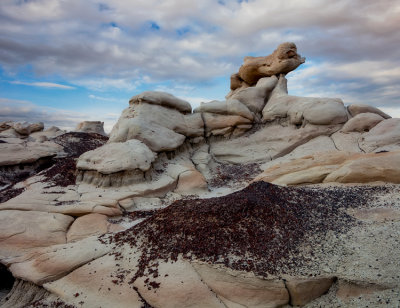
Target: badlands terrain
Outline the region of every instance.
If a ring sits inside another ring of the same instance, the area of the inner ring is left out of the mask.
[[[300,97],[289,95],[286,75],[305,62],[293,43],[282,43],[271,55],[264,57],[246,57],[243,64],[231,78],[231,88],[224,101],[205,102],[193,110],[188,102],[164,92],[144,92],[133,96],[109,135],[105,134],[102,122],[82,122],[74,131],[68,132],[52,127],[45,129],[43,123],[0,122],[0,307],[334,307],[400,307],[400,132],[400,119],[392,118],[377,108],[364,104],[347,105],[339,98]]]

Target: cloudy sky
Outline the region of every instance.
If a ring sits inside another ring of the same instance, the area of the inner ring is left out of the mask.
[[[393,116],[400,116],[400,2],[396,0],[288,0],[284,1],[268,0],[203,0],[199,1],[181,0],[84,0],[0,0],[0,121],[9,120],[43,121],[47,126],[52,125],[70,129],[83,120],[103,120],[108,132],[132,96],[146,90],[166,91],[188,100],[194,106],[202,101],[217,99],[222,100],[229,90],[229,76],[237,71],[246,55],[261,56],[270,54],[279,43],[286,41],[295,42],[301,55],[306,57],[306,63],[288,75],[290,93],[295,95],[341,97],[346,104],[355,103],[370,104],[381,108]]]

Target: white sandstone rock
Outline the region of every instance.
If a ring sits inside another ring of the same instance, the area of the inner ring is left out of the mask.
[[[305,123],[309,123],[317,125],[328,125],[344,123],[348,120],[347,112],[341,99],[333,98],[300,97],[288,95],[287,86],[287,80],[282,74],[279,79],[278,84],[274,89],[269,99],[262,112],[264,122],[271,121],[276,119],[288,117],[291,124],[300,125]]]
[[[125,171],[137,170],[146,171],[150,169],[152,163],[155,159],[155,155],[143,142],[134,139],[121,143],[110,143],[91,151],[86,152],[80,156],[77,162],[77,168],[80,170],[94,170],[103,174],[110,174]]]
[[[188,102],[178,98],[169,93],[157,91],[147,91],[139,94],[131,98],[129,102],[130,105],[141,103],[145,102],[146,103],[163,106],[174,108],[184,113],[190,113],[192,110],[191,106]]]
[[[393,118],[382,121],[374,127],[368,132],[362,135],[360,142],[360,146],[365,152],[369,152],[383,150],[391,150],[400,148],[400,118]]]
[[[343,132],[363,132],[367,131],[367,132],[379,123],[385,119],[381,116],[375,113],[361,113],[359,114],[358,114],[352,118],[347,122],[345,124],[341,130]]]
[[[250,120],[254,119],[253,113],[248,109],[246,105],[243,104],[239,101],[235,99],[229,99],[225,101],[213,101],[205,103],[201,103],[200,106],[194,109],[194,113],[199,113],[203,112],[210,113],[214,113],[224,115],[236,115],[241,116]]]
[[[392,117],[390,116],[379,109],[375,107],[369,105],[361,104],[352,104],[347,107],[347,108],[351,116],[354,117],[359,114],[366,113],[374,113],[379,115],[385,119],[388,119]]]

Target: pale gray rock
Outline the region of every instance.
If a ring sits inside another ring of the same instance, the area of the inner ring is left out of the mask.
[[[222,129],[233,127],[244,124],[250,124],[251,122],[250,120],[241,116],[235,115],[220,115],[212,113],[203,113],[203,118],[205,125],[206,132],[209,132],[217,130]],[[227,132],[220,133],[222,132],[218,132],[218,134],[223,134]]]
[[[192,110],[190,103],[176,97],[171,94],[165,92],[155,91],[146,91],[132,97],[129,102],[130,105],[141,103],[145,103],[157,105],[164,106],[176,109],[184,113],[190,113]]]
[[[260,113],[263,109],[272,91],[278,83],[278,79],[275,75],[270,77],[265,77],[260,79],[254,87],[248,87],[231,93],[226,96],[230,99],[235,99],[239,101],[243,104],[247,106],[252,112],[256,114]]]
[[[361,113],[359,114],[358,114],[347,122],[345,124],[341,130],[341,131],[346,133],[349,132],[367,132],[379,123],[385,119],[381,116],[375,113]]]
[[[347,108],[351,116],[354,117],[359,114],[364,113],[374,113],[379,115],[385,119],[388,119],[392,117],[379,109],[375,107],[369,105],[361,104],[352,104],[347,107]]]
[[[344,123],[348,120],[347,112],[341,99],[333,98],[300,97],[288,95],[287,86],[287,79],[282,75],[281,75],[278,82],[262,112],[263,116],[263,122],[266,122],[281,118],[288,118],[291,124],[300,125],[307,123],[318,125],[328,125]]]
[[[83,121],[78,124],[75,130],[76,132],[95,133],[107,136],[107,135],[104,130],[104,122],[98,121]]]
[[[93,170],[103,174],[110,174],[125,171],[137,170],[138,169],[144,172],[150,169],[152,163],[155,159],[154,153],[141,141],[133,139],[122,143],[110,143],[91,151],[86,152],[80,156],[77,162],[77,168],[80,170]]]
[[[25,136],[31,134],[32,132],[36,132],[41,131],[44,129],[44,125],[42,122],[34,123],[32,124],[25,121],[23,122],[17,122],[12,124],[12,126],[18,134],[25,135]]]
[[[52,142],[45,142],[41,143],[35,142],[30,142],[22,144],[0,143],[0,166],[5,166],[16,165],[24,163],[32,163],[42,158],[55,156],[58,152],[62,150],[62,147]]]
[[[363,134],[360,143],[360,147],[366,152],[378,151],[383,150],[392,150],[400,148],[400,118],[393,118],[382,121],[374,127],[368,132]]]
[[[235,99],[229,99],[225,101],[212,101],[207,103],[203,103],[198,107],[194,109],[194,113],[200,113],[204,112],[225,115],[238,115],[246,118],[250,120],[254,119],[253,113],[248,109],[246,105],[243,104],[239,101]]]

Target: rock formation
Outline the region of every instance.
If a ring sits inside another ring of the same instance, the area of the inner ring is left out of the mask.
[[[79,123],[76,128],[75,131],[77,132],[96,133],[104,136],[108,136],[107,135],[104,130],[104,122],[98,121],[84,121],[80,123]]]
[[[263,57],[252,57],[248,56],[244,58],[244,64],[239,68],[239,72],[231,76],[231,83],[230,87],[233,91],[239,88],[254,86],[260,78],[274,76],[272,75],[286,74],[296,69],[300,65],[305,62],[305,58],[301,57],[297,52],[297,48],[295,44],[290,42],[286,42],[279,45],[275,51],[270,55]]]
[[[102,122],[84,122],[76,129],[82,131],[66,133],[54,127],[44,131],[39,125],[0,123],[0,264],[0,273],[12,274],[15,279],[14,287],[0,302],[1,307],[293,307],[361,307],[395,306],[399,302],[400,272],[398,235],[400,231],[400,121],[371,106],[354,104],[346,107],[343,101],[337,98],[300,97],[289,95],[285,75],[304,62],[293,43],[283,43],[271,56],[245,59],[225,100],[203,103],[193,111],[188,102],[164,92],[144,92],[132,98],[108,137],[102,136]]]

